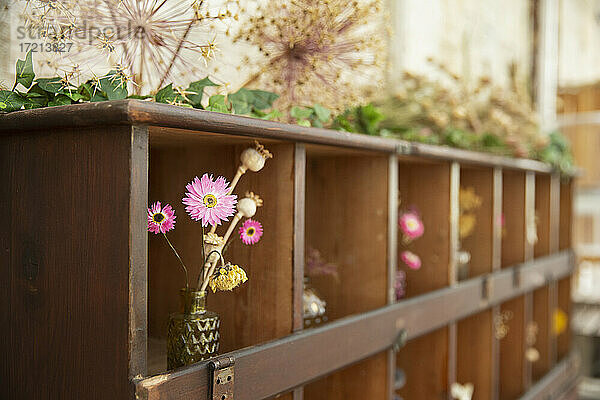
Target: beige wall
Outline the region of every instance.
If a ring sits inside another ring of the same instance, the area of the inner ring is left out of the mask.
[[[560,0],[559,56],[559,87],[582,86],[600,81],[600,0]]]
[[[392,58],[392,76],[397,76],[400,70],[425,71],[429,69],[427,57],[431,56],[447,65],[453,72],[476,78],[486,74],[501,84],[507,82],[507,66],[514,61],[518,62],[526,74],[530,72],[532,59],[531,55],[532,29],[530,13],[530,2],[526,0],[391,0],[394,29],[391,52]]]

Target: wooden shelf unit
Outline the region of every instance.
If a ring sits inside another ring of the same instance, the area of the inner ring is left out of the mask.
[[[0,388],[0,398],[35,398],[50,392],[62,398],[105,398],[107,387],[114,398],[168,399],[211,398],[211,371],[206,361],[165,374],[165,327],[168,314],[176,309],[183,275],[165,243],[146,231],[146,206],[156,200],[172,203],[177,213],[177,228],[170,236],[193,273],[198,269],[200,226],[186,217],[181,200],[188,182],[207,171],[231,179],[239,153],[257,138],[276,155],[259,174],[247,173],[236,192],[257,191],[266,202],[257,215],[266,229],[259,246],[232,248],[231,256],[246,267],[250,281],[232,293],[209,295],[208,306],[221,314],[222,356],[235,358],[235,399],[261,399],[280,395],[287,399],[409,399],[449,398],[452,382],[475,384],[475,399],[558,398],[574,379],[569,332],[555,336],[551,328],[555,306],[570,314],[572,188],[571,181],[563,181],[546,165],[532,160],[510,159],[467,151],[290,125],[133,100],[22,111],[0,116],[0,159],[5,187],[0,200],[10,219],[0,229],[2,248],[7,249],[5,278],[0,279],[3,331],[0,349],[5,355],[0,371],[8,383]],[[302,293],[306,247],[316,247],[327,260],[339,264],[339,278],[321,277],[312,281],[327,302],[330,321],[318,328],[302,329]],[[405,249],[396,227],[399,209],[415,206],[425,222],[425,234],[409,247],[423,258],[423,267],[416,272],[403,267],[398,255]],[[472,187],[483,200],[473,236],[459,240],[459,187]],[[525,357],[527,328],[534,321],[539,328],[535,344],[541,359],[530,363]],[[393,281],[397,268],[407,271],[407,297],[395,303]],[[468,277],[458,282],[456,253],[463,248],[472,254]],[[506,338],[495,338],[496,319],[502,311],[512,311]],[[407,344],[395,354],[391,349],[401,331],[406,330]],[[406,382],[400,389],[394,380],[396,367],[404,369]],[[532,240],[532,224],[537,218],[537,243]]]

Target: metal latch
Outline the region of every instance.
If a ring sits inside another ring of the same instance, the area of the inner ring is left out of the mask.
[[[399,332],[393,344],[392,348],[394,352],[398,352],[401,348],[405,346],[406,343],[408,338],[408,334],[407,330],[403,328]]]
[[[212,370],[212,400],[234,400],[234,365],[235,361],[233,357],[225,357],[210,362],[211,372]]]

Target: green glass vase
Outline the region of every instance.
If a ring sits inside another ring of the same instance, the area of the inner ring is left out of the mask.
[[[185,288],[180,290],[182,308],[180,312],[171,314],[169,319],[167,345],[167,368],[170,370],[210,358],[218,354],[219,346],[219,333],[220,319],[217,313],[206,310],[206,291],[191,290]]]

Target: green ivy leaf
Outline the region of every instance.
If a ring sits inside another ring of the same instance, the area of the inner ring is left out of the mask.
[[[99,79],[100,87],[108,99],[109,100],[119,100],[127,98],[128,92],[126,83],[123,83],[122,80],[117,77],[117,71],[112,70],[105,76]]]
[[[280,96],[272,92],[265,91],[261,90],[248,90],[252,95],[252,101],[251,103],[252,107],[258,110],[262,110],[267,109],[272,107],[275,100],[277,100]]]
[[[224,113],[230,113],[230,111],[226,104],[225,97],[224,95],[214,95],[209,98],[209,103],[207,108],[206,109],[210,111],[212,111]]]
[[[63,85],[60,77],[54,77],[52,78],[40,78],[36,79],[36,82],[39,87],[45,91],[53,94],[60,93],[63,88]]]
[[[191,83],[186,91],[186,92],[190,93],[186,95],[193,107],[198,108],[203,108],[201,104],[202,99],[204,94],[204,88],[212,86],[219,86],[213,82],[206,76],[204,79],[197,81]]]
[[[301,120],[309,118],[313,113],[315,111],[311,108],[302,107],[298,106],[294,106],[290,111],[290,115],[294,118]]]
[[[330,118],[331,114],[331,111],[325,108],[319,104],[314,104],[313,108],[316,116],[319,121],[323,123],[327,122]]]
[[[71,98],[68,96],[64,94],[57,94],[55,98],[51,101],[48,104],[49,107],[56,106],[67,105],[72,104]]]
[[[164,103],[168,104],[174,102],[177,96],[177,93],[173,90],[172,83],[162,88],[156,93],[155,97],[155,101],[159,103]]]
[[[259,110],[253,110],[253,112],[249,115],[255,118],[257,118],[265,120],[273,120],[277,119],[282,116],[282,113],[278,110],[274,109],[267,113]]]
[[[242,88],[235,93],[228,95],[228,99],[233,107],[235,113],[241,115],[250,114],[253,110],[252,105],[254,101],[254,95],[249,89]]]
[[[9,112],[16,111],[21,109],[25,103],[24,98],[18,94],[14,92],[6,90],[0,90],[0,111],[5,112]]]
[[[301,119],[297,121],[297,124],[304,127],[311,127],[311,124],[309,120],[305,119]]]
[[[32,60],[32,52],[33,51],[29,50],[26,55],[25,60],[18,59],[16,63],[16,83],[20,83],[22,85],[26,88],[30,88],[32,84],[35,77]]]

